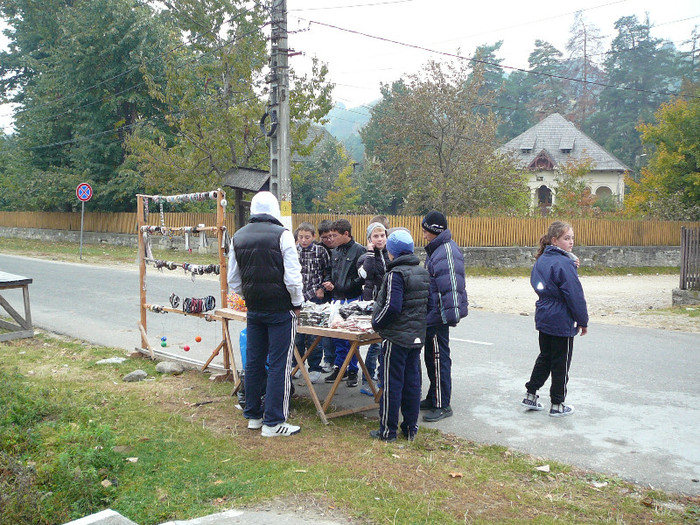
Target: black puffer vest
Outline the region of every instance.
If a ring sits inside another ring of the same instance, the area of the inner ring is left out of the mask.
[[[421,348],[425,342],[427,307],[430,283],[430,277],[427,271],[421,266],[417,256],[411,255],[401,255],[389,263],[387,270],[387,275],[392,272],[400,273],[404,282],[404,291],[401,315],[388,326],[382,328],[379,332],[382,337],[400,346],[411,348]],[[385,276],[375,303],[375,311],[381,305],[385,304],[387,297],[386,283],[388,278]]]
[[[287,311],[293,309],[290,295],[284,283],[284,266],[283,255],[280,248],[280,239],[285,228],[271,215],[261,214],[252,216],[248,224],[236,232],[233,237],[233,245],[242,283],[243,296],[249,310],[268,312]]]

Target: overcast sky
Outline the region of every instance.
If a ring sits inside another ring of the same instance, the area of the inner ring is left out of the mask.
[[[700,24],[700,2],[693,0],[574,0],[567,2],[556,0],[490,0],[474,2],[467,0],[288,0],[289,30],[305,30],[290,35],[290,47],[305,54],[291,59],[292,68],[304,70],[313,55],[328,63],[332,81],[336,83],[334,99],[350,108],[379,98],[379,84],[393,81],[405,74],[415,72],[430,59],[442,59],[440,55],[311,23],[307,20],[317,21],[383,38],[453,54],[460,48],[462,56],[470,56],[477,46],[503,40],[500,55],[504,65],[526,68],[535,39],[547,40],[564,53],[575,11],[582,10],[585,19],[600,29],[602,36],[615,36],[614,22],[622,16],[635,15],[642,21],[647,14],[655,27],[652,35],[674,41],[679,48],[689,38],[694,26]]]
[[[652,35],[673,41],[678,48],[691,49],[682,43],[689,39],[693,28],[700,23],[700,3],[696,0],[574,0],[567,2],[556,0],[490,0],[475,2],[467,0],[288,0],[290,40],[289,46],[303,55],[290,58],[291,67],[301,72],[308,71],[311,57],[317,57],[329,65],[330,80],[336,84],[334,100],[348,107],[363,105],[380,98],[379,83],[389,83],[406,74],[416,72],[430,59],[444,59],[437,54],[312,23],[319,22],[381,38],[453,54],[459,49],[463,56],[470,56],[478,45],[504,40],[499,56],[507,66],[527,67],[527,58],[534,46],[535,39],[546,40],[564,52],[575,11],[582,10],[586,20],[600,29],[602,35],[607,36],[604,51],[615,32],[614,23],[620,16],[635,15],[641,20],[648,14],[654,27]],[[9,107],[0,108],[0,125],[7,126]]]

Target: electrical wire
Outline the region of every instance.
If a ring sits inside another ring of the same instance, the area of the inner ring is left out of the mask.
[[[294,15],[297,18],[313,24],[364,37],[417,50],[424,51],[435,54],[482,64],[494,67],[561,80],[565,80],[585,84],[594,85],[605,88],[617,89],[664,96],[682,96],[688,98],[700,98],[700,96],[682,94],[677,92],[659,91],[633,87],[616,85],[593,81],[573,78],[560,75],[506,65],[475,58],[437,50],[428,48],[424,46],[400,41],[330,24],[314,20],[308,19]]]
[[[340,6],[331,6],[311,8],[300,8],[288,9],[289,12],[313,11],[330,10],[352,8],[356,8],[371,7],[389,5],[393,4],[408,3],[416,0],[386,0],[388,1],[370,3],[350,5]],[[619,0],[622,1],[628,1],[626,0]]]
[[[71,144],[112,133],[118,133],[122,131],[143,126],[150,122],[157,120],[163,120],[169,118],[180,118],[196,111],[206,110],[205,106],[200,106],[185,111],[163,115],[157,115],[117,128],[113,128],[88,135],[76,137],[72,139],[46,144],[29,147],[26,149],[35,150]],[[250,101],[259,99],[256,95],[246,99],[235,101],[234,104],[243,104]],[[108,145],[123,141],[121,138],[110,142],[103,145]]]

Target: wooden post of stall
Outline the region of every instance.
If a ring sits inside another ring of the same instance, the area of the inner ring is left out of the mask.
[[[225,194],[221,188],[217,188],[217,233],[218,249],[220,273],[219,272],[220,294],[220,303],[222,308],[226,308],[228,295],[227,267],[227,263],[225,255],[225,207],[226,203]],[[222,318],[222,340],[224,352],[223,360],[225,370],[227,370],[227,376],[237,379],[237,370],[235,370],[235,362],[231,358],[233,350],[230,346],[230,337],[228,331],[228,321]]]
[[[146,248],[143,237],[142,226],[145,226],[144,199],[144,195],[137,195],[137,233],[139,256],[139,271],[140,321],[139,325],[141,336],[141,347],[145,349],[151,348],[146,338],[147,330],[147,311],[145,307],[146,301],[146,291],[145,274],[146,270],[145,251]]]

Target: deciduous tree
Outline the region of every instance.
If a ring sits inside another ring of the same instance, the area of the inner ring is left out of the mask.
[[[150,93],[165,105],[163,116],[168,130],[159,129],[153,122],[145,126],[129,141],[129,150],[138,172],[144,175],[146,188],[150,191],[165,192],[185,192],[220,185],[228,170],[241,166],[268,169],[268,143],[258,124],[266,109],[267,84],[264,75],[267,62],[267,38],[263,30],[270,14],[263,6],[238,0],[179,0],[166,3],[180,28],[189,34],[191,44],[168,56],[167,74],[163,80],[153,77],[149,83]],[[290,109],[292,124],[292,151],[307,154],[314,145],[303,143],[311,121],[320,121],[330,108],[330,93],[332,86],[325,81],[326,67],[316,62],[311,75],[300,77],[291,72]]]
[[[18,146],[24,153],[20,174],[36,197],[27,204],[33,208],[69,210],[77,204],[73,189],[65,187],[75,179],[90,181],[96,190],[92,205],[104,209],[119,210],[132,206],[134,187],[126,187],[116,174],[124,159],[123,143],[133,131],[137,118],[152,119],[158,112],[157,103],[149,94],[140,69],[147,63],[152,70],[158,70],[159,59],[171,42],[167,16],[155,12],[141,0],[87,0],[34,2],[29,0],[8,0],[0,4],[0,13],[8,19],[11,30],[6,32],[10,39],[9,51],[2,56],[0,91],[5,100],[12,100],[20,104],[15,116]]]
[[[476,214],[486,210],[513,211],[527,195],[522,176],[516,173],[509,159],[496,154],[496,120],[491,112],[480,111],[494,100],[479,93],[484,79],[478,64],[470,72],[465,61],[454,63],[429,62],[419,74],[410,76],[396,89],[372,113],[373,127],[379,134],[371,151],[375,153],[383,172],[387,173],[392,189],[400,188],[405,196],[403,210],[409,213],[423,213],[432,208],[451,214]]]
[[[625,202],[627,210],[632,213],[664,219],[685,220],[700,220],[700,85],[685,88],[683,95],[661,106],[655,116],[656,122],[639,126],[644,146],[650,149],[647,166],[642,169],[640,182],[629,180],[630,192]]]

